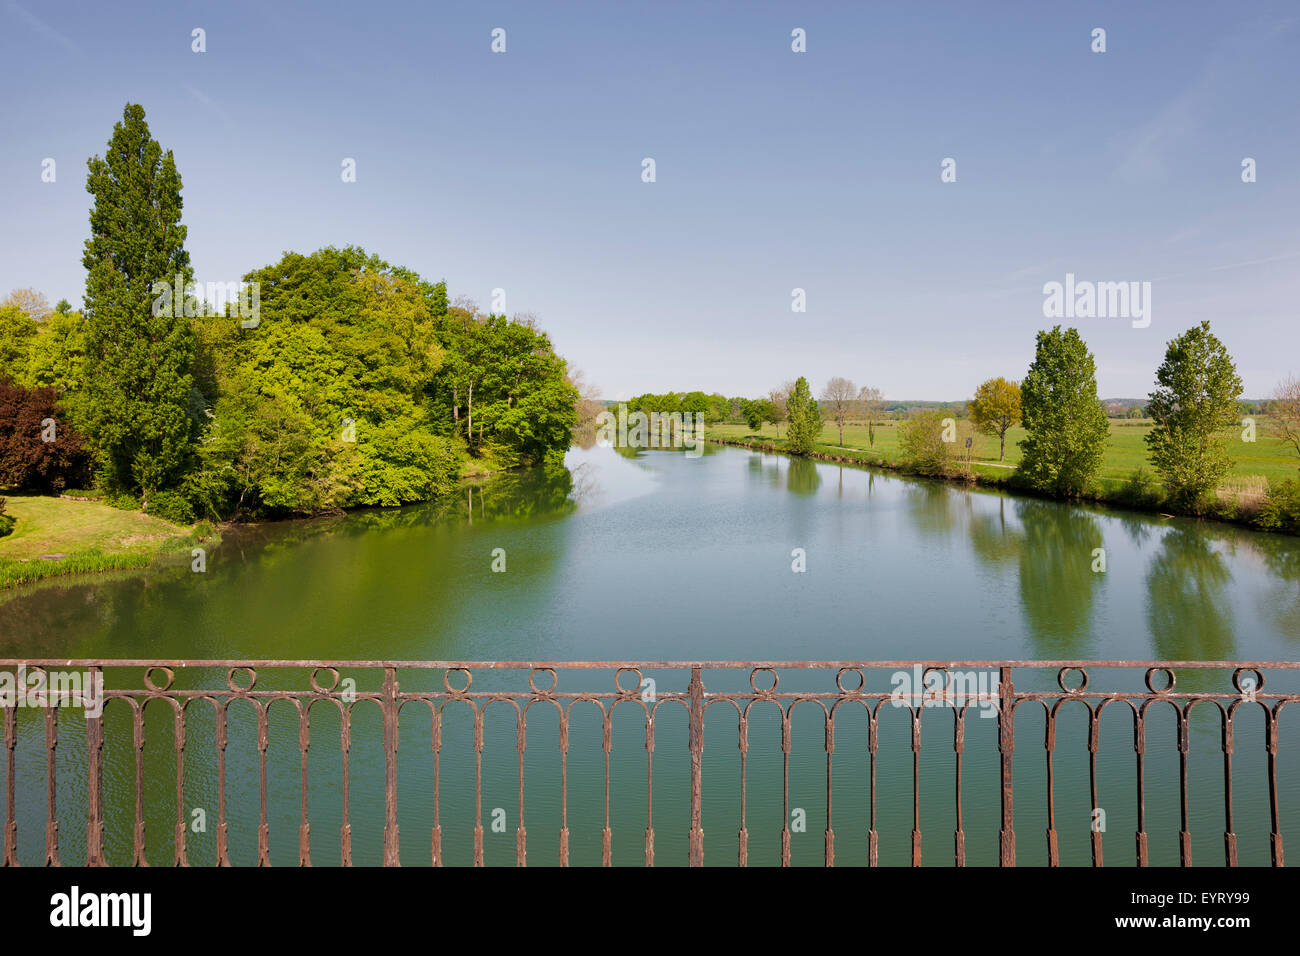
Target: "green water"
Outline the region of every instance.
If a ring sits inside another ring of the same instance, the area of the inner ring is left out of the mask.
[[[146,571],[60,583],[11,594],[0,603],[0,657],[387,659],[487,660],[1296,659],[1300,640],[1300,541],[1216,525],[1022,499],[733,449],[712,448],[702,457],[574,449],[563,468],[506,477],[441,504],[231,530],[197,575],[186,557]],[[636,705],[619,705],[613,721],[610,814],[615,864],[641,863],[647,819],[645,720]],[[735,709],[721,704],[706,713],[703,803],[706,863],[736,862],[740,770]],[[580,702],[571,713],[568,808],[572,862],[599,863],[604,812],[604,761],[598,708]],[[519,772],[513,712],[504,704],[488,708],[484,731],[482,814],[488,863],[514,864]],[[779,861],[783,808],[779,713],[767,703],[750,715],[747,779],[750,863]],[[531,709],[524,762],[528,863],[557,863],[560,825],[559,746],[554,707]],[[686,861],[689,790],[684,709],[663,706],[656,717],[653,804],[657,863]],[[882,707],[876,801],[882,863],[910,861],[913,759],[908,711]],[[824,722],[817,705],[800,705],[793,713],[789,806],[807,821],[790,839],[793,863],[821,862],[826,809]],[[868,798],[865,718],[860,705],[837,714],[832,796],[837,863],[865,861]],[[398,777],[402,862],[429,863],[433,769],[429,710],[421,704],[403,709]],[[1108,865],[1132,864],[1135,817],[1132,715],[1112,707],[1103,718],[1099,774]],[[954,821],[952,711],[924,711],[920,809],[925,861],[951,864]],[[297,715],[283,702],[270,708],[267,790],[271,861],[296,863],[301,779]],[[996,720],[967,719],[962,808],[969,864],[996,863],[998,819]],[[444,716],[441,785],[444,862],[471,861],[475,769],[469,708],[454,704]],[[353,717],[350,802],[355,864],[381,860],[384,777],[377,707],[359,705]],[[1193,711],[1189,809],[1196,863],[1223,862],[1223,776],[1217,711]],[[1058,722],[1054,787],[1063,863],[1088,863],[1090,813],[1083,709],[1075,705]],[[1175,719],[1163,704],[1147,716],[1147,827],[1153,863],[1177,862],[1178,801]],[[1232,781],[1242,863],[1268,863],[1268,808],[1259,707],[1238,716]],[[339,718],[319,706],[312,711],[309,795],[313,863],[337,863],[341,814]],[[226,791],[232,861],[255,862],[259,775],[253,707],[231,706]],[[1045,862],[1046,795],[1041,707],[1021,707],[1016,716],[1016,831],[1021,862]],[[176,806],[171,716],[155,704],[146,709],[145,810],[150,862],[169,863]],[[106,710],[105,797],[109,859],[129,863],[136,791],[129,716],[120,702]],[[44,721],[39,712],[19,710],[15,763],[21,862],[40,863],[45,839]],[[208,830],[188,836],[192,863],[215,859],[216,769],[212,708],[197,706],[187,721],[185,811],[206,810]],[[85,844],[85,727],[79,712],[63,711],[57,752],[61,856],[81,860]],[[1283,834],[1300,835],[1300,717],[1282,712],[1279,765]],[[559,691],[613,690],[612,673],[561,671]],[[834,691],[833,674],[783,674],[781,689]],[[475,690],[526,688],[527,671],[475,675]],[[1141,673],[1093,671],[1092,688],[1139,690]],[[1229,690],[1227,674],[1181,672],[1178,689]],[[740,690],[749,675],[705,671],[708,690]],[[262,674],[258,688],[307,687],[305,673]],[[440,688],[442,674],[402,672],[402,690]],[[1054,672],[1017,672],[1017,690],[1054,687]],[[181,674],[177,686],[224,686],[224,672]],[[685,691],[686,672],[656,673],[660,691]],[[1266,689],[1296,691],[1298,680],[1270,672]],[[109,686],[139,686],[139,673],[109,673]],[[869,690],[889,690],[890,672],[871,673]],[[356,674],[360,690],[377,688],[377,674]],[[504,549],[505,573],[492,572],[495,549]],[[803,549],[806,572],[793,573],[794,549]]]

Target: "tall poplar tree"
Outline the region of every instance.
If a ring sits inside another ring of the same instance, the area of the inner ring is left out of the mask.
[[[90,215],[91,237],[85,242],[83,263],[88,270],[84,308],[88,324],[86,367],[85,426],[109,487],[141,493],[146,505],[153,492],[177,483],[190,461],[197,433],[197,420],[190,410],[196,340],[183,308],[152,308],[159,295],[153,284],[165,282],[174,289],[180,276],[181,298],[194,275],[184,244],[187,228],[181,224],[181,182],[172,154],[151,137],[141,105],[126,104],[122,121],[116,124],[104,157],[95,156],[88,161],[87,191],[95,197]]]
[[[1149,396],[1147,410],[1155,425],[1145,438],[1153,461],[1174,503],[1197,511],[1231,469],[1232,461],[1227,449],[1227,430],[1240,419],[1240,398],[1244,387],[1229,352],[1211,330],[1207,320],[1169,342],[1165,359],[1156,374],[1158,386]]]
[[[1020,442],[1022,456],[1018,474],[1037,490],[1061,496],[1073,496],[1083,492],[1099,469],[1108,436],[1108,422],[1097,396],[1094,359],[1076,329],[1061,330],[1058,325],[1051,330],[1038,332],[1035,359],[1021,385],[1021,417],[1028,436]]]

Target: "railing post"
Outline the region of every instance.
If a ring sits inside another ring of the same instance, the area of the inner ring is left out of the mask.
[[[1276,710],[1266,710],[1266,735],[1267,769],[1269,788],[1270,820],[1270,845],[1271,865],[1275,867],[1284,867],[1283,841],[1280,826],[1278,799],[1277,770],[1278,735],[1277,714]]]
[[[92,716],[87,710],[86,723],[88,766],[88,796],[87,801],[88,817],[86,866],[104,866],[103,846],[104,828],[102,801],[102,747],[104,738],[102,720],[104,702],[101,694],[98,716]],[[99,671],[99,667],[90,667],[90,678],[94,687]]]
[[[1015,839],[1013,819],[1013,799],[1012,794],[1013,778],[1014,724],[1014,686],[1012,682],[1011,667],[1000,667],[999,686],[999,741],[998,746],[1001,757],[1001,804],[1000,865],[1006,867],[1015,867]]]
[[[701,677],[701,668],[697,666],[692,668],[688,690],[689,700],[689,744],[691,764],[691,825],[689,837],[689,866],[696,867],[703,866],[703,833],[701,823],[703,727],[703,703],[704,689]]]
[[[12,706],[3,706],[4,738],[7,771],[6,782],[6,813],[3,842],[3,866],[17,866],[17,826],[15,816],[15,788],[16,784],[15,761],[15,750],[17,741],[15,700]]]
[[[386,667],[383,689],[383,729],[385,760],[385,793],[384,866],[400,866],[397,815],[397,770],[398,718],[396,668]]]

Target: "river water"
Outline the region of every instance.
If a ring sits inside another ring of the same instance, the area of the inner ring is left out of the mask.
[[[1080,659],[1295,660],[1300,646],[1300,540],[1216,524],[1048,502],[711,445],[703,456],[573,449],[563,467],[506,476],[437,504],[229,530],[199,575],[184,555],[147,570],[49,583],[0,598],[0,657],[504,660],[711,660]],[[750,721],[747,789],[750,863],[778,861],[783,816],[790,811],[792,862],[821,862],[826,808],[824,731],[821,714],[804,707],[793,715],[789,803],[784,803],[779,714],[770,704]],[[737,722],[731,708],[707,712],[703,805],[706,863],[735,863],[739,823]],[[911,852],[913,755],[907,710],[882,708],[876,801],[881,863],[907,863]],[[570,852],[574,863],[600,862],[604,771],[599,712],[589,704],[574,711],[568,760]],[[644,718],[624,706],[614,723],[610,811],[614,863],[640,863],[647,820]],[[1136,821],[1132,716],[1115,708],[1103,717],[1098,769],[1108,865],[1132,864]],[[485,720],[482,815],[487,863],[513,863],[519,807],[514,724],[503,710]],[[685,719],[679,706],[657,718],[653,797],[657,863],[685,862],[688,795]],[[556,719],[535,710],[529,716],[525,766],[529,864],[557,862],[561,804]],[[967,719],[962,806],[969,864],[996,863],[999,795],[995,720]],[[1223,861],[1223,774],[1217,713],[1205,706],[1192,716],[1189,813],[1196,863]],[[920,811],[925,861],[951,863],[954,825],[952,711],[924,712]],[[833,820],[837,863],[864,862],[868,809],[865,717],[837,715]],[[270,709],[267,782],[271,861],[296,863],[301,774],[297,718],[288,705]],[[432,777],[430,715],[402,712],[398,802],[403,863],[429,863]],[[1059,720],[1055,769],[1056,812],[1063,863],[1087,864],[1093,812],[1088,787],[1085,720],[1077,715]],[[1162,706],[1147,717],[1146,808],[1152,863],[1178,862],[1178,768],[1172,707]],[[475,769],[470,718],[460,714],[444,722],[441,776],[442,859],[449,864],[471,860]],[[350,804],[354,863],[381,860],[384,773],[377,717],[359,711],[353,721]],[[1259,707],[1238,717],[1232,779],[1242,863],[1267,863],[1269,822]],[[338,862],[341,813],[339,718],[312,711],[309,795],[313,862]],[[231,860],[256,860],[259,773],[253,708],[232,704],[227,767]],[[1046,796],[1041,708],[1016,712],[1016,831],[1022,861],[1045,862]],[[197,707],[187,722],[185,809],[192,863],[214,860],[217,808],[213,717]],[[117,703],[106,710],[105,798],[109,859],[130,862],[136,768],[127,708]],[[169,863],[176,805],[171,716],[148,707],[144,809],[151,863]],[[45,728],[39,713],[18,711],[15,763],[21,861],[41,863],[45,836]],[[61,853],[76,862],[85,848],[85,726],[78,712],[64,711],[57,757]],[[1283,711],[1279,771],[1283,832],[1300,836],[1300,716]],[[561,671],[559,691],[612,690],[612,673]],[[1227,673],[1180,671],[1178,690],[1230,690]],[[1141,673],[1093,671],[1091,689],[1139,690]],[[786,673],[781,688],[831,691],[830,676]],[[1016,672],[1017,690],[1054,687],[1055,672]],[[519,687],[526,674],[475,676],[475,688]],[[176,686],[224,686],[224,673],[186,672]],[[747,688],[740,675],[705,672],[709,690]],[[306,688],[304,675],[267,675],[258,686]],[[1297,690],[1289,674],[1269,673],[1267,690]],[[403,690],[433,685],[434,675],[401,674]],[[663,690],[685,690],[685,673],[669,672]],[[871,674],[869,690],[889,689],[889,674]]]

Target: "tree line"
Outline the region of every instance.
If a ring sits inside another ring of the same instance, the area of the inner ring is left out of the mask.
[[[96,485],[111,502],[184,522],[316,513],[355,506],[394,505],[430,499],[449,491],[463,473],[555,461],[569,446],[580,396],[575,380],[533,317],[483,313],[469,300],[448,301],[446,281],[433,282],[355,246],[285,253],[278,262],[247,272],[242,279],[259,290],[257,317],[241,321],[234,307],[159,308],[158,282],[193,282],[182,214],[182,182],[172,154],[151,137],[141,106],[128,104],[103,156],[88,161],[87,189],[93,199],[83,257],[88,276],[80,312],[62,300],[53,310],[33,290],[18,290],[0,308],[0,485],[49,490]]]
[[[1107,408],[1098,398],[1095,360],[1077,330],[1058,327],[1038,332],[1034,360],[1021,381],[998,376],[981,383],[960,418],[947,409],[929,408],[915,412],[898,426],[898,443],[902,461],[914,471],[942,476],[952,472],[972,430],[998,438],[1000,462],[1005,459],[1007,434],[1019,424],[1026,434],[1018,443],[1022,454],[1009,483],[1014,487],[1051,497],[1078,498],[1094,491],[1109,435]],[[1300,457],[1300,381],[1288,377],[1264,404],[1242,401],[1243,385],[1230,353],[1205,321],[1169,341],[1163,361],[1155,373],[1156,386],[1137,413],[1152,420],[1144,439],[1149,460],[1163,487],[1162,504],[1185,513],[1203,514],[1217,509],[1216,493],[1233,467],[1229,446],[1239,430],[1246,441],[1261,433],[1251,416],[1264,413],[1268,431]],[[846,423],[865,420],[870,447],[875,448],[875,427],[889,407],[877,389],[859,388],[848,378],[832,377],[809,409],[806,380],[785,383],[762,398],[741,400],[747,424],[757,432],[764,422],[787,425],[786,451],[809,455],[820,438],[822,413],[837,428],[841,447]],[[1290,478],[1269,485],[1254,522],[1264,527],[1300,531],[1300,481]],[[1131,478],[1123,499],[1153,500],[1150,481],[1140,469]],[[1136,405],[1113,410],[1131,418]]]

